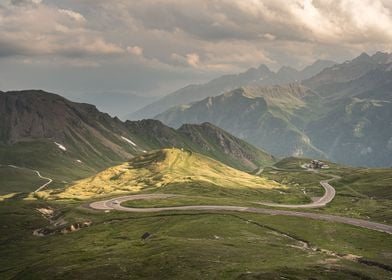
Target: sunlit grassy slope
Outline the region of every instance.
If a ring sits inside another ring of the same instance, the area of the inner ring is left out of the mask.
[[[284,186],[274,181],[246,173],[232,168],[205,156],[184,150],[174,149],[165,149],[152,152],[135,158],[130,161],[114,167],[109,168],[89,178],[79,181],[74,185],[60,191],[54,191],[40,192],[40,196],[58,199],[68,198],[75,199],[87,199],[99,196],[119,194],[122,193],[135,193],[145,190],[165,187],[167,185],[182,183],[186,184],[191,183],[204,183],[221,187],[235,189],[247,188],[260,189],[285,188]]]

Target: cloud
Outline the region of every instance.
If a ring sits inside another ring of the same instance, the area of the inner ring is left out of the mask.
[[[266,0],[217,0],[213,1],[203,0],[194,2],[175,0],[154,0],[128,4],[124,1],[123,8],[127,9],[128,15],[137,21],[147,29],[165,30],[171,32],[181,30],[186,33],[204,40],[224,40],[233,39],[238,40],[261,39],[263,34],[269,34],[265,37],[268,41],[272,37],[289,40],[305,40],[329,43],[335,43],[359,41],[368,42],[369,37],[379,42],[384,42],[392,39],[392,24],[391,7],[387,4],[389,0],[364,0],[360,1],[352,0]],[[379,36],[381,31],[387,34],[384,38]]]
[[[120,0],[115,5],[101,2],[101,7],[107,26],[114,26],[109,22],[116,23],[119,30],[124,26],[123,33],[131,29],[132,39],[142,45],[149,55],[162,62],[184,67],[192,67],[196,69],[223,69],[230,70],[257,65],[261,63],[284,64],[302,64],[320,57],[333,59],[355,54],[362,51],[387,50],[391,49],[392,35],[392,25],[391,6],[387,0],[362,1],[348,0],[247,0],[202,0],[195,2],[175,0],[155,0],[132,2]],[[185,57],[189,54],[197,54],[199,58],[197,64],[193,55],[190,64]],[[230,49],[231,53],[226,55],[226,49]],[[296,61],[294,54],[299,55]],[[327,56],[326,51],[330,52]]]
[[[256,56],[253,62],[260,63],[274,61],[279,62],[279,57],[270,57],[274,52],[270,44],[287,46],[287,41],[294,45],[309,44],[308,48],[329,46],[334,45],[339,48],[372,49],[390,44],[392,40],[392,17],[391,6],[387,0],[293,0],[289,1],[285,0],[202,0],[195,2],[176,0],[155,0],[132,2],[121,0],[111,3],[101,0],[81,2],[76,5],[73,1],[66,7],[58,7],[35,0],[13,0],[0,9],[1,22],[0,35],[1,55],[13,54],[32,55],[50,54],[57,55],[102,55],[131,53],[136,56],[142,56],[147,49],[150,59],[156,59],[164,63],[175,63],[179,66],[199,68],[203,65],[208,68],[220,57],[229,58],[229,55],[221,55],[225,48],[234,44],[235,48],[229,47],[233,52],[226,64],[241,66],[252,61],[245,53],[257,46],[258,51],[252,50]],[[180,54],[184,60],[179,64],[179,58],[173,59],[172,54]],[[215,51],[211,43],[216,45]]]
[[[186,55],[186,60],[189,65],[196,68],[197,67],[200,65],[200,58],[198,54],[196,53],[190,53]]]
[[[12,0],[9,2],[13,5],[30,5],[39,4],[43,1],[41,0]]]
[[[164,77],[170,73],[170,79],[178,81],[183,77],[204,80],[226,73],[236,72],[265,63],[276,68],[287,65],[299,67],[319,59],[346,60],[364,51],[373,52],[378,50],[392,51],[392,4],[390,0],[208,0],[191,1],[175,0],[116,1],[96,0],[72,1],[52,0],[5,0],[0,2],[0,61],[24,61],[30,66],[39,65],[61,64],[65,67],[88,67],[101,68],[109,78],[118,68],[123,73],[154,73],[156,81],[163,82],[157,76]],[[155,84],[151,79],[146,79],[148,89]],[[164,80],[167,89],[172,80]],[[137,83],[143,80],[138,77]]]
[[[142,56],[143,54],[143,48],[138,46],[128,46],[126,49],[128,52],[134,55],[138,56]]]
[[[72,19],[78,22],[85,22],[86,20],[83,15],[74,11],[65,9],[58,9],[59,12],[68,16]],[[38,0],[34,0],[36,1]]]
[[[83,15],[70,9],[62,9],[51,6],[46,6],[39,1],[13,0],[10,5],[0,6],[0,56],[12,56],[16,55],[29,56],[37,56],[50,55],[66,57],[72,57],[116,55],[124,53],[122,47],[114,43],[109,42],[103,37],[104,35],[85,26],[87,21]]]

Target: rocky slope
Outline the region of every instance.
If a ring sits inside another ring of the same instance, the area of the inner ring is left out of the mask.
[[[64,173],[69,172],[74,173],[80,168],[81,175],[90,170],[98,170],[116,162],[127,159],[140,152],[137,147],[129,144],[123,137],[128,137],[129,133],[123,123],[118,118],[112,118],[107,114],[99,112],[93,105],[71,102],[60,96],[46,92],[34,90],[30,91],[8,92],[0,94],[0,139],[1,147],[0,158],[2,163],[26,166],[32,168],[47,167],[56,173],[61,172],[52,165],[55,159],[62,162],[62,166],[66,167]]]
[[[324,151],[330,159],[341,163],[375,167],[392,166],[392,54],[378,52],[371,56],[363,54],[352,61],[324,70],[318,75],[304,82],[304,84],[312,88],[323,96],[323,106],[327,110],[321,117],[309,123],[305,131],[315,145]]]
[[[271,163],[274,159],[267,154],[215,127],[205,124],[199,134],[186,133],[186,129],[176,131],[157,121],[148,120],[136,122],[123,122],[97,110],[93,105],[72,102],[58,95],[41,91],[33,90],[29,91],[9,92],[0,92],[0,164],[20,166],[40,170],[48,177],[55,179],[53,186],[64,184],[72,180],[93,174],[104,168],[131,158],[152,149],[175,147],[185,148],[214,157],[234,167],[248,171],[252,171],[262,165]]]
[[[169,127],[156,120],[143,120],[141,121],[127,121],[126,124],[129,129],[136,139],[151,148],[168,148],[175,147],[188,149],[211,157],[231,166],[241,170],[250,171],[256,170],[260,167],[271,164],[275,161],[274,157],[246,142],[209,123],[203,123],[199,125],[195,124],[185,124],[176,130]]]

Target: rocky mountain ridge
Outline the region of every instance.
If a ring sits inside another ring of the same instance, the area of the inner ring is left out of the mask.
[[[352,60],[326,68],[318,74],[302,82],[281,86],[245,86],[227,93],[189,104],[172,108],[156,116],[156,118],[171,126],[178,127],[185,123],[195,123],[210,122],[249,142],[273,154],[281,156],[293,156],[323,157],[340,163],[364,166],[392,166],[392,148],[392,128],[390,123],[392,108],[392,54],[378,52],[371,56],[363,54]]]
[[[292,83],[309,78],[318,73],[325,68],[334,65],[336,62],[325,60],[317,60],[317,61],[301,70],[297,70],[289,67],[282,67],[279,71],[275,72],[271,71],[267,66],[262,64],[257,68],[251,68],[242,73],[222,76],[212,80],[204,84],[195,84],[187,86],[172,93],[148,105],[132,114],[126,116],[130,119],[136,119],[151,118],[160,113],[161,113],[174,106],[183,105],[193,102],[199,101],[207,97],[216,96],[243,86],[253,85],[254,86],[267,86]]]
[[[198,125],[194,127],[188,126],[178,130],[173,129],[156,120],[130,121],[124,122],[105,113],[100,112],[94,105],[72,102],[58,95],[38,90],[0,93],[0,164],[24,167],[35,170],[39,170],[48,177],[56,179],[54,185],[91,175],[106,167],[128,160],[137,155],[143,154],[149,150],[174,147],[183,148],[207,155],[233,167],[243,170],[252,171],[262,166],[273,162],[274,158],[266,153],[218,128],[209,124]]]

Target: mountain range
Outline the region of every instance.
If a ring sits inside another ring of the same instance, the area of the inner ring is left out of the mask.
[[[290,67],[282,67],[279,71],[275,72],[271,71],[264,63],[257,68],[251,68],[244,72],[237,74],[225,75],[210,81],[204,84],[192,84],[176,91],[126,116],[129,119],[136,119],[151,118],[159,113],[163,112],[172,107],[177,105],[181,105],[201,100],[207,97],[219,95],[242,86],[249,85],[270,86],[268,85],[284,84],[302,80],[309,78],[318,73],[325,68],[334,65],[335,62],[327,60],[316,60],[313,64],[308,66],[301,70],[297,70]]]
[[[257,85],[243,86],[228,93],[206,98],[199,101],[171,108],[155,117],[170,126],[177,127],[185,123],[193,123],[210,122],[217,125],[243,139],[278,156],[300,156],[321,157],[345,164],[365,166],[392,166],[392,129],[390,121],[392,112],[392,54],[378,52],[371,56],[364,53],[352,60],[325,68],[319,73],[300,82],[276,86],[261,86]]]
[[[255,170],[274,161],[273,157],[217,127],[207,123],[200,125],[185,125],[177,130],[170,128],[155,120],[133,121],[124,122],[99,111],[94,105],[72,102],[58,95],[41,91],[34,91],[0,92],[0,164],[16,166],[43,171],[55,180],[54,184],[61,184],[93,174],[107,167],[145,153],[149,150],[176,147],[190,150],[213,157],[233,167],[248,171]]]
[[[245,87],[237,89],[219,96],[209,97],[201,101],[175,108],[157,116],[156,118],[173,127],[178,127],[185,123],[194,123],[211,122],[222,128],[227,130],[241,138],[264,148],[276,156],[293,155],[300,156],[304,154],[311,156],[320,157],[323,153],[316,148],[311,146],[310,141],[300,128],[304,124],[311,113],[306,107],[306,100],[314,97],[314,93],[297,84],[291,84],[286,86],[256,87]]]

